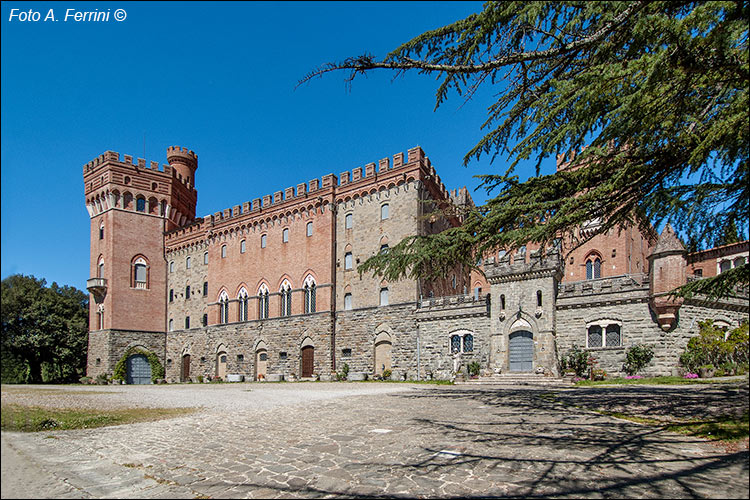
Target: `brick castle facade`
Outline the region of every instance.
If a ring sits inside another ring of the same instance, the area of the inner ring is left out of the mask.
[[[653,345],[657,354],[649,369],[654,375],[676,372],[678,356],[698,329],[696,321],[710,318],[734,327],[748,315],[747,297],[731,297],[714,304],[699,300],[674,301],[664,294],[690,278],[709,277],[748,260],[748,241],[689,255],[669,226],[659,235],[632,227],[594,236],[571,252],[567,237],[543,255],[530,245],[511,254],[487,255],[482,264],[485,273],[468,272],[458,267],[442,279],[389,282],[357,271],[358,264],[407,236],[434,234],[462,223],[437,211],[449,205],[474,205],[466,188],[448,192],[429,159],[419,147],[338,175],[329,174],[200,218],[196,218],[198,156],[187,148],[169,147],[166,166],[109,151],[84,165],[85,198],[91,221],[90,324],[87,375],[111,374],[119,361],[135,347],[140,351],[126,360],[129,382],[148,382],[150,369],[142,353],[154,353],[165,367],[165,379],[173,382],[215,377],[255,379],[332,378],[346,363],[352,372],[379,376],[388,369],[396,379],[452,378],[455,369],[476,360],[485,374],[514,372],[559,375],[558,356],[574,344],[590,349],[609,373],[621,373],[627,347],[641,342]],[[595,220],[575,236],[585,238],[598,227]],[[566,168],[566,158],[561,157],[557,168]]]

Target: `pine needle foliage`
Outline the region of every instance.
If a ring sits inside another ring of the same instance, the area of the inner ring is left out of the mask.
[[[437,76],[436,108],[453,92],[470,99],[480,86],[490,86],[498,99],[489,105],[482,136],[464,158],[464,164],[483,156],[508,158],[506,171],[479,176],[491,199],[468,215],[463,226],[435,236],[413,236],[402,241],[384,255],[376,255],[359,268],[362,273],[372,271],[388,279],[443,276],[458,263],[473,266],[485,252],[518,247],[532,241],[544,247],[560,236],[573,236],[581,225],[598,218],[602,223],[590,236],[635,223],[646,232],[668,221],[698,249],[718,244],[733,223],[743,235],[747,234],[750,181],[748,174],[749,117],[748,86],[748,30],[750,8],[747,1],[644,1],[612,1],[486,2],[482,11],[447,26],[423,33],[380,59],[368,54],[324,65],[305,76],[299,84],[332,71],[348,70],[347,82],[376,68]],[[716,297],[750,281],[750,263],[736,272],[701,281],[700,292]],[[541,175],[543,159],[577,150],[576,168]],[[537,174],[522,183],[514,172],[519,161],[534,159]],[[681,292],[689,296],[697,285]],[[571,250],[585,241],[572,241]]]

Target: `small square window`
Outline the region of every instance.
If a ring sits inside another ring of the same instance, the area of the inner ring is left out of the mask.
[[[282,360],[286,360],[288,355],[287,356],[287,352],[280,352],[279,355],[279,359]]]
[[[244,355],[242,354],[238,354],[237,357],[237,361],[239,362],[243,362],[244,360]]]
[[[342,357],[349,358],[352,356],[352,349],[348,348],[344,348],[346,349],[342,349]]]

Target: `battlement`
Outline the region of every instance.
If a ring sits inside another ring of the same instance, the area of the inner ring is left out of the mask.
[[[197,162],[198,158],[194,151],[178,146],[171,146],[167,148],[167,159],[170,164],[179,163],[188,164],[192,169],[197,169]]]
[[[132,167],[137,170],[141,169],[157,173],[168,176],[178,181],[189,189],[194,190],[194,184],[187,175],[184,176],[178,169],[180,165],[186,165],[194,171],[197,167],[197,156],[193,151],[176,146],[168,147],[168,161],[173,164],[168,165],[164,164],[160,165],[158,161],[148,161],[142,158],[134,158],[134,155],[124,154],[109,150],[100,155],[84,165],[83,170],[84,177],[94,172],[106,163],[116,163],[127,166]],[[194,164],[187,163],[192,161]]]
[[[562,262],[559,252],[553,248],[543,254],[537,250],[529,251],[516,251],[511,260],[511,255],[507,254],[496,260],[492,256],[485,261],[485,274],[489,282],[505,282],[538,277],[551,274],[556,275],[562,273]]]
[[[330,188],[338,186],[338,178],[333,174],[328,174],[319,179],[313,179],[306,183],[300,183],[295,186],[288,187],[282,191],[278,191],[234,206],[214,213],[215,214],[204,216],[206,220],[216,223],[252,213],[259,213],[270,208],[274,208],[290,201],[306,199],[320,191]]]
[[[166,242],[169,242],[177,240],[185,236],[200,232],[203,228],[203,223],[206,218],[201,218],[199,217],[194,220],[188,224],[172,230],[165,233],[165,238]]]
[[[164,173],[168,175],[172,175],[172,168],[168,165],[160,165],[155,161],[148,161],[142,158],[137,158],[134,163],[134,156],[125,154],[121,156],[124,158],[120,161],[120,153],[109,150],[83,165],[83,172],[84,176],[94,171],[106,163],[111,162],[115,162],[139,168],[147,169],[157,172]]]
[[[583,296],[598,295],[603,293],[612,292],[643,291],[647,292],[649,287],[649,278],[648,274],[641,273],[639,274],[629,274],[574,282],[562,283],[558,285],[559,298],[579,297]]]

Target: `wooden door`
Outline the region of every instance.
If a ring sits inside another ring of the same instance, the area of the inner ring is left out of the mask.
[[[301,377],[312,377],[314,370],[314,346],[307,346],[302,349],[302,356]]]
[[[181,380],[183,381],[187,381],[190,377],[190,356],[189,354],[185,354],[182,358],[182,371]]]
[[[533,337],[532,333],[528,331],[519,331],[510,334],[509,339],[509,365],[510,371],[523,371],[528,372],[532,371],[533,365],[533,356],[534,352]]]
[[[226,380],[227,368],[227,354],[224,352],[222,352],[217,355],[217,377],[221,378],[222,380]]]
[[[266,350],[261,350],[256,353],[256,379],[265,378],[267,371],[267,363],[268,355]]]

